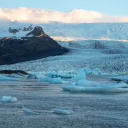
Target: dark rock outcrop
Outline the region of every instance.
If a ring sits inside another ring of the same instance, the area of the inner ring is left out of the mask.
[[[0,70],[0,74],[12,74],[13,73],[18,74],[29,75],[31,75],[26,72],[21,70]]]
[[[38,26],[34,28],[34,30],[27,34],[27,36],[36,37],[48,37],[50,36],[46,35],[41,27]]]
[[[62,47],[55,41],[43,32],[43,29],[40,27],[35,27],[34,30],[29,33],[28,33],[26,37],[22,37],[21,39],[15,39],[7,37],[5,38],[0,39],[0,65],[8,64],[12,64],[14,63],[26,61],[38,59],[50,56],[60,55],[65,53],[68,52],[68,49]],[[30,38],[29,35],[32,35]]]

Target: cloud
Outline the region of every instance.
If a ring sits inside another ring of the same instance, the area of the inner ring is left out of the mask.
[[[0,7],[0,20],[4,19],[8,19],[8,20],[21,22],[36,23],[43,23],[55,21],[59,22],[70,23],[89,23],[106,22],[128,22],[128,17],[110,16],[105,15],[101,13],[94,11],[90,11],[79,9],[73,9],[72,11],[68,12],[61,12],[53,10],[40,9],[30,8],[21,7],[17,9],[1,9]]]

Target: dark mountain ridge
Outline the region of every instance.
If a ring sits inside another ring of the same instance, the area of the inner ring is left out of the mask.
[[[9,37],[5,37],[1,39],[0,40],[0,65],[8,64],[12,64],[14,63],[26,61],[38,59],[43,58],[50,56],[52,56],[61,55],[69,51],[68,49],[62,47],[55,41],[46,34],[44,32],[42,28],[38,26],[36,27],[24,37],[23,37],[20,39],[14,39]]]

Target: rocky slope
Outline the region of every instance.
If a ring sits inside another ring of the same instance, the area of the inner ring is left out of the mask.
[[[64,48],[57,44],[57,42],[55,41],[47,35],[44,32],[42,28],[38,26],[39,27],[36,27],[24,37],[20,38],[21,39],[16,39],[8,37],[3,37],[5,38],[0,39],[0,65],[9,64],[26,61],[31,60],[39,59],[42,58],[50,56],[60,55],[65,53],[68,52],[68,49]]]

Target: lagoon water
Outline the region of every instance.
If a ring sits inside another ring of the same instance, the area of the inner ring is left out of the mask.
[[[0,111],[1,115],[0,122],[0,128],[56,128],[128,128],[128,93],[108,94],[92,94],[88,93],[80,94],[71,93],[62,91],[63,90],[59,87],[62,85],[57,85],[39,82],[35,80],[29,80],[23,79],[19,81],[5,82],[0,82],[0,97],[4,96],[4,95],[17,97],[18,101],[14,103],[0,103]],[[67,110],[71,110],[75,113],[71,115],[66,115],[56,114],[51,110],[54,108]],[[39,113],[39,115],[26,115],[23,111],[22,106],[23,106],[34,111]]]

